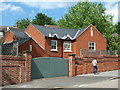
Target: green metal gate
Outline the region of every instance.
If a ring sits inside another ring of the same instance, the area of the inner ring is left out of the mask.
[[[62,58],[50,57],[42,57],[40,58],[34,58],[32,59],[31,72],[31,78],[34,79],[44,78],[55,77],[64,76],[68,76],[68,60]]]

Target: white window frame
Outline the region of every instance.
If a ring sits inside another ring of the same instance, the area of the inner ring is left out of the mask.
[[[72,52],[71,49],[71,42],[69,41],[64,41],[64,46],[63,50],[64,48],[64,52]],[[70,49],[69,50],[65,50],[65,44],[69,44],[68,43],[70,44]]]
[[[89,51],[95,51],[96,49],[96,43],[95,42],[89,42],[88,45],[88,47]],[[93,48],[95,49],[89,49],[91,47],[95,47]],[[94,46],[92,46],[92,43],[94,43]],[[90,43],[91,43],[91,45],[90,47]]]
[[[51,40],[51,51],[58,51],[57,42],[57,40]],[[55,45],[56,49],[52,49],[52,45],[53,47],[52,42],[55,41],[56,43],[56,47]]]

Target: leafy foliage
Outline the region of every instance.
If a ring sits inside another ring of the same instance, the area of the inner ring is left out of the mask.
[[[16,23],[18,28],[25,28],[23,29],[27,28],[27,26],[31,23],[44,26],[45,24],[50,25],[56,25],[56,22],[52,20],[53,19],[49,17],[44,14],[40,13],[38,13],[37,15],[36,13],[35,19],[34,19],[30,22],[31,21],[27,18],[19,20],[18,19]]]
[[[105,12],[106,8],[104,7],[103,7],[102,3],[98,3],[97,5],[97,3],[85,2],[78,2],[76,5],[70,8],[69,7],[68,13],[63,16],[62,19],[61,18],[58,22],[58,25],[63,28],[79,29],[83,28],[91,24],[93,24],[103,35],[107,40],[107,46],[108,50],[114,50],[118,49],[118,43],[116,38],[112,36],[113,32],[114,34],[116,29],[115,25],[113,25],[113,16],[111,15],[106,15]]]
[[[117,32],[120,36],[120,22],[118,22],[117,28]]]
[[[35,17],[35,19],[33,19],[32,23],[35,24],[44,26],[45,24],[50,25],[55,25],[55,23],[52,19],[52,18],[49,17],[44,14],[40,13],[38,13]]]
[[[27,18],[25,19],[17,20],[17,22],[16,23],[18,28],[24,28],[22,29],[28,28],[26,27],[30,24],[30,20]]]

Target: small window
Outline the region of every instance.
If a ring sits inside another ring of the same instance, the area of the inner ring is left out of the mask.
[[[95,42],[89,42],[89,50],[92,51],[96,50],[95,46]]]
[[[93,30],[91,26],[91,36],[93,36]]]
[[[32,51],[32,45],[30,45],[29,49],[30,47],[30,51]]]
[[[64,42],[64,51],[70,51],[71,53],[71,42]]]
[[[91,36],[93,36],[93,30],[91,30]]]
[[[51,40],[51,50],[53,51],[57,51],[57,41],[55,40]]]

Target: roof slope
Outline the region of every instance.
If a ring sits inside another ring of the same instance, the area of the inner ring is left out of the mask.
[[[60,38],[58,39],[65,39],[65,37],[70,36],[71,39],[72,37],[72,40],[77,38],[78,36],[82,34],[82,31],[83,33],[86,29],[87,27],[88,29],[88,26],[82,29],[68,29],[54,28],[48,27],[36,25],[34,24],[32,24],[35,28],[41,32],[44,36],[49,37],[49,34],[51,34],[51,36],[56,35]]]
[[[29,40],[30,38],[25,32],[26,29],[22,29],[18,28],[10,27],[9,30],[11,32],[15,35],[18,40],[5,43],[3,44],[10,44],[18,42],[19,44],[19,46]]]
[[[25,32],[24,33],[25,29],[11,29],[10,31],[14,33],[14,34],[19,40],[22,39],[29,38],[29,37]]]
[[[17,43],[18,41],[19,45],[19,46],[26,42],[27,41],[31,39],[29,38],[25,39],[23,39],[10,42],[5,43],[3,44],[8,44]]]
[[[91,25],[87,26],[84,28],[79,30],[78,33],[77,33],[75,38],[76,38],[82,34],[82,33]]]

